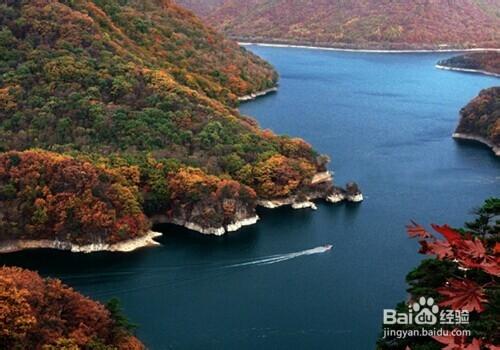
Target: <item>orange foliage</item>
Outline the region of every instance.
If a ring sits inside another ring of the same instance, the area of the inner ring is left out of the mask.
[[[137,178],[136,169],[125,171],[129,180],[118,171],[122,170],[98,168],[89,163],[53,153],[40,151],[5,152],[0,155],[0,208],[3,214],[0,224],[0,235],[8,239],[59,239],[81,244],[91,243],[96,241],[113,242],[142,235],[149,229],[146,217],[142,214],[139,202],[137,184],[129,181]]]
[[[206,18],[209,23],[230,36],[252,41],[270,41],[338,46],[343,44],[351,47],[376,48],[407,48],[436,47],[441,44],[447,44],[459,46],[498,47],[500,39],[498,28],[500,24],[499,17],[494,15],[498,8],[498,2],[492,1],[465,0],[453,1],[416,1],[412,0],[384,1],[363,0],[353,1],[336,0],[322,1],[278,0],[208,0],[204,1],[178,0],[179,3],[193,9]]]
[[[169,174],[167,179],[170,204],[170,208],[168,214],[175,217],[183,217],[204,227],[219,227],[225,224],[233,222],[238,208],[250,212],[254,211],[256,199],[256,193],[252,189],[233,180],[221,179],[215,176],[205,174],[202,170],[194,168],[183,168],[175,173]]]
[[[98,342],[103,345],[111,345],[121,349],[138,350],[145,348],[136,338],[116,331],[116,326],[108,311],[104,306],[85,297],[63,284],[59,280],[49,279],[42,279],[37,273],[17,268],[2,267],[0,271],[0,348],[5,349],[21,348],[26,349],[58,348],[63,345],[70,349],[78,349],[92,343]]]
[[[307,184],[315,173],[316,169],[311,163],[304,160],[300,160],[288,158],[282,155],[274,155],[268,159],[257,163],[253,168],[249,166],[244,167],[239,173],[240,180],[245,183],[250,184],[256,191],[259,197],[268,198],[285,197],[290,195],[299,188],[300,184]]]

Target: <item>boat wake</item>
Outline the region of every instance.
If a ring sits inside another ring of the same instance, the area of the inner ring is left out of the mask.
[[[162,267],[138,268],[133,270],[83,274],[67,276],[58,276],[64,280],[83,279],[94,279],[105,280],[110,283],[110,278],[117,277],[121,280],[124,275],[140,275],[140,279],[157,277],[159,274],[167,276],[169,272],[173,272],[175,278],[170,280],[151,285],[145,285],[133,288],[123,289],[113,289],[103,290],[92,293],[93,297],[102,298],[108,296],[112,296],[129,293],[145,289],[162,287],[175,286],[186,283],[205,278],[211,278],[224,275],[230,270],[237,270],[240,268],[263,266],[287,261],[304,256],[326,253],[332,249],[331,244],[314,248],[296,252],[274,255],[248,260],[241,260],[235,263],[217,264],[196,264],[195,266],[203,267],[198,271],[201,273],[198,277],[184,278],[178,276],[183,274],[178,270],[188,269],[192,269],[193,265],[186,265]],[[216,276],[213,273],[207,274],[214,271]]]
[[[300,257],[304,256],[324,253],[328,252],[332,248],[329,244],[325,246],[321,246],[314,248],[297,252],[289,253],[285,254],[275,255],[246,262],[239,263],[230,265],[226,265],[225,268],[231,268],[248,266],[257,265],[267,265],[286,261]]]

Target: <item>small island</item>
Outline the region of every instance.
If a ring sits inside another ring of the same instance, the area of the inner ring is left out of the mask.
[[[500,52],[496,51],[487,51],[485,52],[478,52],[457,56],[438,62],[439,63],[435,66],[440,69],[457,71],[482,74],[500,77]]]
[[[453,136],[455,139],[472,140],[483,143],[492,149],[496,156],[500,156],[500,87],[494,87],[480,91],[478,96],[474,99],[460,111],[461,119]]]

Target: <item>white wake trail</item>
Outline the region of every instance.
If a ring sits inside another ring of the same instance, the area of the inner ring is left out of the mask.
[[[241,267],[255,265],[266,265],[286,261],[303,256],[325,253],[331,250],[331,246],[319,246],[319,247],[291,253],[276,255],[247,262],[234,264],[225,266],[224,268],[228,268]]]
[[[332,249],[332,246],[328,245],[291,253],[274,255],[264,257],[254,260],[217,267],[206,270],[207,272],[219,270],[218,276],[222,276],[227,273],[223,270],[242,267],[259,266],[273,264],[286,261],[303,256],[326,253]],[[201,279],[213,278],[213,275],[208,274],[208,275],[171,281],[167,281],[157,284],[140,286],[132,288],[122,289],[112,289],[95,293],[94,297],[102,298],[106,296],[123,294],[135,292],[146,289],[158,288],[170,286],[175,286],[184,283],[189,283]],[[158,270],[154,271],[155,270],[147,269],[151,272],[159,272]]]

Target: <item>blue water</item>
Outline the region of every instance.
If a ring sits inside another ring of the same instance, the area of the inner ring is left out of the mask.
[[[24,252],[0,257],[0,264],[15,264],[39,270],[43,275],[59,277],[87,295],[104,301],[113,296],[119,296],[131,320],[141,325],[137,334],[152,349],[353,349],[357,350],[372,349],[381,328],[382,310],[406,298],[404,275],[422,259],[417,253],[417,243],[406,238],[404,227],[412,218],[422,223],[447,223],[458,226],[471,217],[470,212],[489,196],[500,195],[500,161],[485,147],[468,143],[458,143],[450,138],[458,120],[458,110],[482,89],[500,83],[496,78],[436,70],[433,65],[450,54],[365,54],[277,48],[251,47],[253,51],[273,63],[281,75],[279,92],[241,106],[241,111],[256,118],[263,127],[307,139],[321,152],[331,155],[336,181],[341,184],[353,179],[360,184],[366,199],[361,205],[319,205],[319,211],[281,209],[259,211],[262,219],[258,224],[222,238],[202,236],[174,226],[163,226],[162,246],[127,254],[104,254],[82,255],[48,251]],[[335,245],[330,252],[307,251],[327,243]]]

